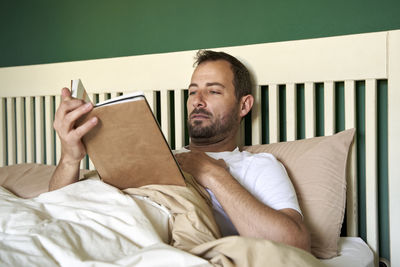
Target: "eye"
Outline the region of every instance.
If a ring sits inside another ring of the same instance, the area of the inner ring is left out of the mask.
[[[221,94],[219,91],[211,90],[210,93],[213,94]]]

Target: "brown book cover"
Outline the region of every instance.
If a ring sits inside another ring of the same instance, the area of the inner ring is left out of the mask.
[[[174,156],[143,94],[138,93],[122,96],[109,100],[104,104],[98,104],[85,116],[77,123],[80,124],[95,116],[99,119],[98,124],[87,134],[82,138],[88,154],[103,181],[120,189],[133,188],[151,184],[180,185],[185,187],[184,177]]]

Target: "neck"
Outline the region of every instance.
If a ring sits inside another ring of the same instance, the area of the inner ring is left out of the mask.
[[[191,138],[189,146],[190,151],[191,150],[195,150],[205,152],[215,152],[232,151],[237,147],[236,134],[234,134],[234,135],[217,140],[207,139],[197,139]]]

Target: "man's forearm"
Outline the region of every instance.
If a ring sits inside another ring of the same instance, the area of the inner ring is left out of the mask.
[[[295,246],[309,251],[309,237],[308,232],[302,221],[302,217],[297,211],[290,209],[281,210],[277,211],[265,205],[259,201],[250,193],[231,175],[227,169],[224,161],[218,160],[209,157],[204,153],[196,152],[180,153],[176,156],[182,169],[193,175],[200,184],[206,188],[212,191],[223,208],[240,234],[244,236],[262,238],[279,242]]]
[[[79,162],[75,163],[69,163],[65,162],[61,159],[58,165],[53,174],[49,184],[49,191],[55,190],[76,182],[79,180],[79,170],[80,164]]]
[[[215,195],[230,218],[238,231],[240,235],[244,236],[262,238],[283,243],[301,248],[305,250],[309,250],[309,239],[308,232],[301,220],[301,215],[295,211],[290,209],[279,211],[273,209],[260,202],[238,183],[232,176],[228,177],[219,177],[219,179],[214,179],[215,183],[212,190]],[[294,214],[289,213],[292,211]]]

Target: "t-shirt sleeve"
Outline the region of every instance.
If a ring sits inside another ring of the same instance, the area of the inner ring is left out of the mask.
[[[248,175],[255,177],[252,190],[256,198],[263,203],[276,210],[290,208],[295,210],[302,214],[294,187],[284,167],[272,154],[264,153],[254,154],[248,171]]]

